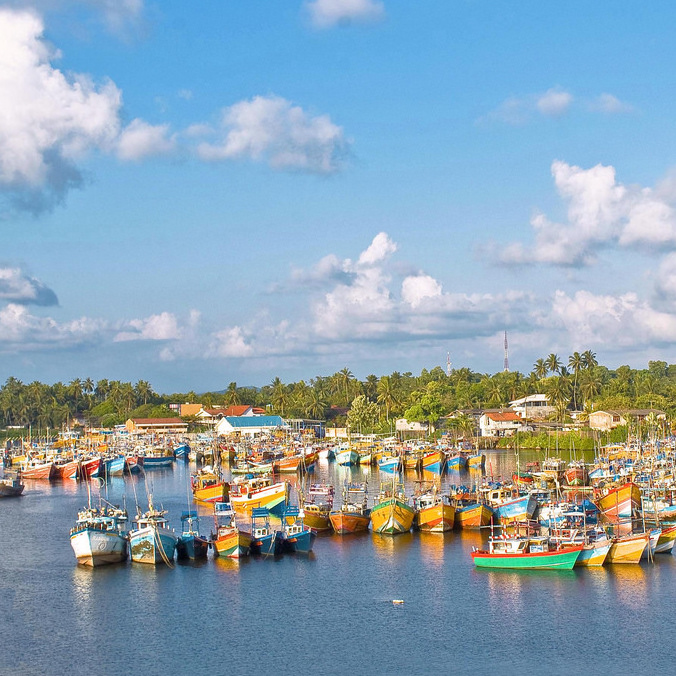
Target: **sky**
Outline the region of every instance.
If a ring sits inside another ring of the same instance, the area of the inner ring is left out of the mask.
[[[67,382],[75,378],[147,380],[160,392],[220,390],[233,380],[243,386],[313,378],[348,367],[357,377],[443,366],[493,373],[502,369],[504,331],[508,333],[510,368],[528,373],[538,357],[591,349],[603,365],[645,368],[649,360],[676,361],[676,154],[674,2],[613,1],[552,3],[493,0],[229,0],[198,4],[174,0],[0,0],[0,378]]]

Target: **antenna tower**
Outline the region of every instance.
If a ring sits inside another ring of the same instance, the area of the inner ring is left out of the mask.
[[[503,368],[504,372],[509,372],[508,344],[507,333],[505,330],[504,335],[504,361]]]
[[[451,375],[451,367],[450,352],[447,352],[446,374],[449,378]]]

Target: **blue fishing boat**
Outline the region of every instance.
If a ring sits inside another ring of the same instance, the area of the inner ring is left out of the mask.
[[[399,471],[401,463],[399,456],[382,456],[378,461],[378,466],[381,471],[388,473],[393,473]]]
[[[132,561],[142,563],[153,564],[164,563],[171,565],[175,554],[178,538],[173,529],[169,528],[165,510],[158,510],[154,508],[152,501],[152,495],[149,495],[148,506],[148,511],[136,517],[136,529],[129,532],[129,537]]]
[[[312,549],[313,543],[316,535],[312,530],[305,527],[299,508],[296,506],[288,506],[284,512],[282,518],[282,528],[277,534],[277,539],[279,542],[279,550],[282,552],[290,552],[309,553]]]
[[[122,476],[124,473],[126,462],[125,456],[121,455],[116,457],[105,460],[106,465],[105,472],[107,476]]]
[[[171,455],[143,455],[138,458],[142,458],[144,470],[172,467],[175,458]]]
[[[250,553],[255,554],[269,555],[275,553],[275,547],[277,532],[270,530],[269,513],[266,508],[253,508],[251,511],[251,534]]]
[[[209,545],[208,540],[199,534],[199,519],[196,511],[184,511],[181,516],[182,531],[177,543],[177,555],[179,559],[188,559],[193,560],[206,558]]]
[[[189,460],[190,447],[188,443],[182,443],[177,445],[174,449],[174,454],[176,458],[181,458],[185,460]]]
[[[459,471],[467,468],[467,459],[463,454],[456,453],[448,457],[446,462],[446,466],[449,471]]]

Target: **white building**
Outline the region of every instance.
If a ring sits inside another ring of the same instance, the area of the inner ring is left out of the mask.
[[[524,419],[530,419],[534,418],[541,419],[545,418],[554,413],[556,409],[549,402],[549,397],[545,394],[533,394],[510,402],[509,405],[512,410]]]
[[[503,411],[487,411],[481,417],[479,423],[482,437],[495,437],[512,436],[516,430],[524,429],[524,422],[513,410],[505,410]]]

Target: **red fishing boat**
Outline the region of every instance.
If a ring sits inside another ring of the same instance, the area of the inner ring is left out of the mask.
[[[49,460],[48,462],[37,460],[28,460],[21,468],[21,476],[25,479],[34,479],[49,480],[57,478],[57,469],[55,464]]]

